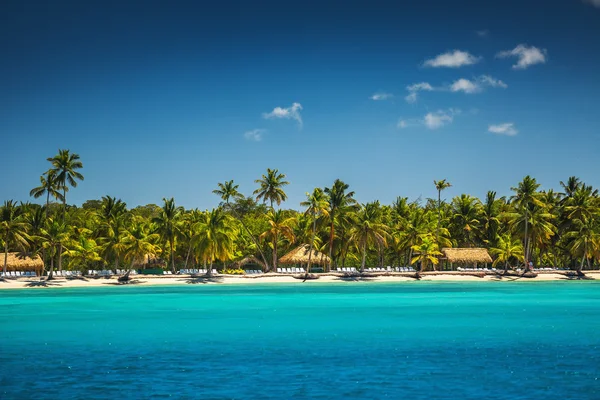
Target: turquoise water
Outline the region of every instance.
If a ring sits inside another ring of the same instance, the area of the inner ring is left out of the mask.
[[[377,283],[266,285],[191,285],[175,287],[120,287],[73,289],[9,290],[0,291],[0,399],[208,398],[213,399],[280,398],[354,399],[363,398],[418,399],[441,398],[474,399],[600,399],[600,284],[595,282],[512,283],[410,283]]]

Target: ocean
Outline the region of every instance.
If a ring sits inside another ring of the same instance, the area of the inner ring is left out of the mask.
[[[0,291],[0,399],[253,399],[383,399],[600,399],[600,283],[594,282],[430,282],[383,283],[355,282],[345,283],[156,286],[152,287],[61,288]]]

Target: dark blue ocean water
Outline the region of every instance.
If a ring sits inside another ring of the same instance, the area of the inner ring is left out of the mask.
[[[600,284],[595,282],[515,283],[410,283],[374,283],[267,285],[191,285],[179,287],[120,287],[73,289],[9,290],[0,291],[0,399],[202,398],[207,399],[283,398],[350,399],[366,398],[417,399],[444,398],[471,399],[600,399]]]

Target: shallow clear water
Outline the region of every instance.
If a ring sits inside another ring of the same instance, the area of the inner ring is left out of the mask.
[[[207,398],[388,398],[537,399],[600,399],[600,282],[511,283],[410,283],[379,283],[266,285],[192,285],[177,287],[126,287],[32,290],[4,290],[0,292],[0,399]]]

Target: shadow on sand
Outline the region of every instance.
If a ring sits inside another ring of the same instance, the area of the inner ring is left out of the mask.
[[[224,279],[223,277],[211,275],[212,276],[202,275],[194,275],[187,279],[183,279],[186,283],[191,284],[198,284],[219,283],[223,283]]]
[[[25,287],[44,287],[61,286],[58,282],[53,279],[49,281],[48,280],[30,281],[26,284],[25,283]]]
[[[572,272],[568,272],[562,275],[564,275],[565,276],[558,279],[565,280],[596,280],[596,279],[590,276],[588,276],[583,273],[578,274],[578,273],[574,271]]]
[[[146,281],[143,281],[135,279],[131,279],[127,280],[112,282],[105,282],[102,284],[109,285],[114,285],[118,286],[129,285],[134,285],[143,283]]]

